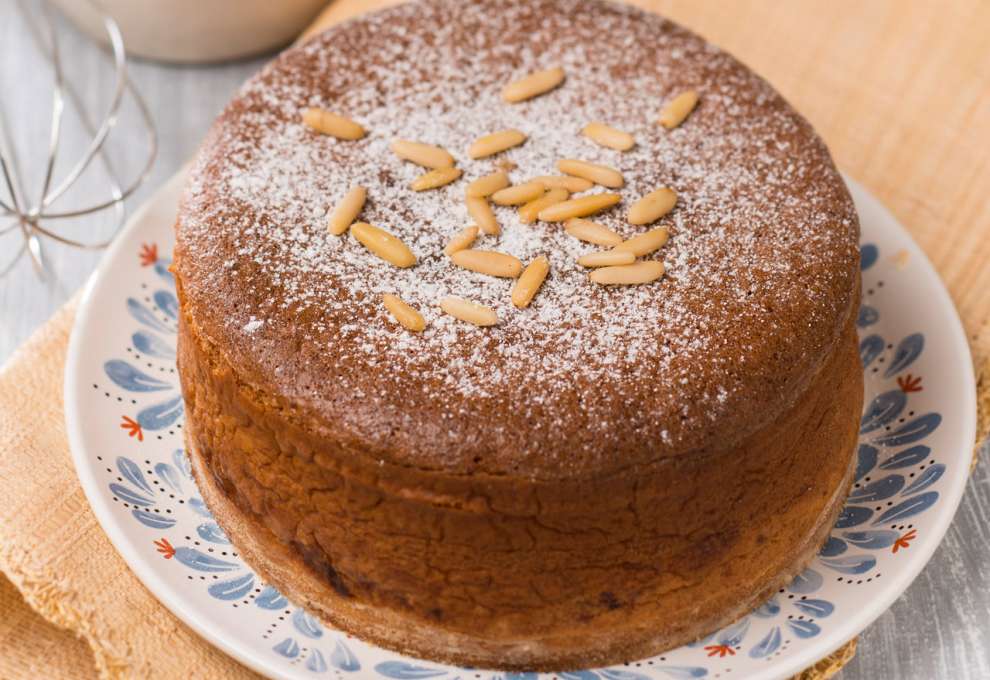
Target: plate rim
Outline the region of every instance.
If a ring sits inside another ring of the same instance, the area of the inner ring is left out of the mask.
[[[951,491],[951,498],[942,498],[952,510],[941,514],[933,526],[933,533],[938,534],[938,540],[924,545],[920,552],[924,555],[897,573],[896,587],[889,587],[870,600],[871,606],[850,611],[845,618],[847,628],[857,629],[850,636],[838,629],[821,637],[820,644],[828,650],[817,659],[810,652],[813,647],[806,647],[789,657],[786,663],[788,674],[781,674],[781,679],[800,672],[830,655],[847,642],[858,636],[891,607],[906,591],[930,562],[936,550],[940,547],[961,503],[971,473],[968,469],[966,474],[955,478],[947,491]],[[940,308],[951,310],[950,319],[951,328],[946,329],[958,356],[964,359],[962,365],[968,387],[963,408],[959,409],[962,420],[960,424],[964,440],[972,442],[971,447],[976,446],[976,384],[971,351],[959,313],[939,273],[907,229],[886,206],[863,185],[843,171],[842,176],[857,206],[857,215],[861,202],[882,215],[885,220],[898,228],[905,238],[905,245],[911,259],[917,261],[935,283],[930,289],[938,299],[934,304]]]
[[[180,185],[184,185],[190,166],[185,164],[144,201],[128,220],[100,261],[96,269],[85,284],[70,332],[63,384],[64,418],[73,465],[89,505],[102,529],[131,572],[156,600],[199,636],[234,660],[267,677],[291,679],[265,657],[256,653],[249,647],[236,646],[204,622],[178,598],[170,597],[170,590],[161,579],[157,579],[154,566],[137,551],[132,550],[122,525],[114,519],[112,508],[98,492],[99,483],[87,462],[82,423],[79,418],[79,409],[69,407],[75,404],[78,392],[84,327],[96,299],[95,292],[110,275],[112,265],[122,253],[129,236],[140,229],[147,216],[169,191],[181,191]]]
[[[72,326],[67,349],[63,384],[64,418],[72,461],[89,505],[101,528],[132,573],[157,600],[198,635],[236,661],[266,676],[277,678],[292,678],[265,656],[251,646],[229,641],[222,631],[208,625],[180,598],[173,597],[170,587],[160,579],[150,561],[132,548],[121,523],[116,521],[112,507],[99,492],[99,483],[86,456],[85,436],[77,400],[80,384],[83,337],[96,301],[96,292],[109,277],[129,238],[142,227],[147,217],[169,192],[180,192],[190,166],[186,163],[139,206],[102,258],[84,287]],[[896,585],[887,587],[870,600],[870,606],[852,610],[845,617],[843,625],[824,633],[815,643],[804,647],[754,676],[766,680],[787,678],[815,664],[861,633],[899,599],[929,563],[955,517],[969,478],[968,473],[953,478],[942,501],[949,510],[940,513],[932,528],[939,540],[921,545],[921,555],[897,573]],[[971,351],[959,313],[940,275],[919,245],[896,216],[859,182],[841,173],[857,205],[866,205],[899,230],[904,238],[904,248],[933,282],[927,289],[935,299],[933,305],[950,311],[945,336],[951,338],[951,350],[962,359],[961,365],[968,387],[961,403],[953,406],[959,411],[964,439],[976,446],[976,386]]]

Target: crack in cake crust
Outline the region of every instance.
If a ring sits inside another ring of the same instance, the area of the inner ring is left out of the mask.
[[[785,417],[737,448],[659,462],[659,468],[561,489],[554,485],[536,489],[506,479],[475,477],[452,479],[396,466],[367,465],[300,432],[272,429],[271,405],[258,405],[251,389],[228,380],[231,370],[208,345],[192,340],[183,325],[180,361],[196,388],[189,394],[188,448],[205,501],[249,563],[292,599],[347,632],[405,653],[484,667],[558,669],[617,662],[658,653],[732,622],[798,573],[814,556],[842,506],[851,481],[862,389],[855,335],[851,327],[810,388]]]

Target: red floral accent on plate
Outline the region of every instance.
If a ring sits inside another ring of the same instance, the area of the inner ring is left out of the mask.
[[[165,559],[171,559],[176,553],[175,549],[166,538],[162,538],[153,542],[158,552],[162,553]]]
[[[153,244],[143,244],[139,253],[139,259],[141,266],[145,267],[153,265],[158,259],[158,253],[157,244],[151,243]]]
[[[894,541],[892,549],[892,553],[897,553],[899,549],[903,548],[906,549],[910,546],[910,542],[917,537],[917,529],[912,529]]]
[[[717,655],[720,659],[726,656],[735,656],[735,651],[731,646],[725,645],[711,645],[704,647],[704,650],[708,652],[708,657],[713,657]]]
[[[908,374],[897,378],[897,383],[901,390],[906,393],[919,392],[923,390],[921,383],[922,379],[920,376],[916,377],[911,374]]]
[[[131,418],[125,415],[126,416],[122,416],[123,421],[120,425],[121,428],[127,430],[130,437],[136,437],[139,441],[143,441],[143,432],[140,424]]]

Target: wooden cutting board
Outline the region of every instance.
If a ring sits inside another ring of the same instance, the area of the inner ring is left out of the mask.
[[[942,275],[962,319],[973,352],[980,408],[977,442],[982,442],[990,429],[990,54],[985,31],[990,24],[990,3],[985,0],[948,0],[941,2],[904,2],[900,0],[873,0],[867,3],[825,3],[812,0],[736,0],[732,3],[710,0],[633,0],[633,4],[662,14],[686,26],[738,57],[767,79],[810,120],[826,141],[841,169],[868,187],[906,226]],[[328,7],[306,35],[363,12],[394,4],[397,0],[337,0]]]

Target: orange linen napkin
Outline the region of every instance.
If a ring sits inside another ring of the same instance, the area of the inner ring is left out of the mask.
[[[0,677],[36,677],[43,668],[43,677],[168,678],[250,678],[256,676],[207,643],[165,609],[132,574],[100,528],[79,485],[70,456],[64,427],[62,385],[68,337],[78,299],[72,300],[27,341],[0,372],[0,569],[9,581],[3,584]],[[18,589],[23,600],[14,599],[10,584]],[[15,618],[25,622],[22,628],[15,627]]]

